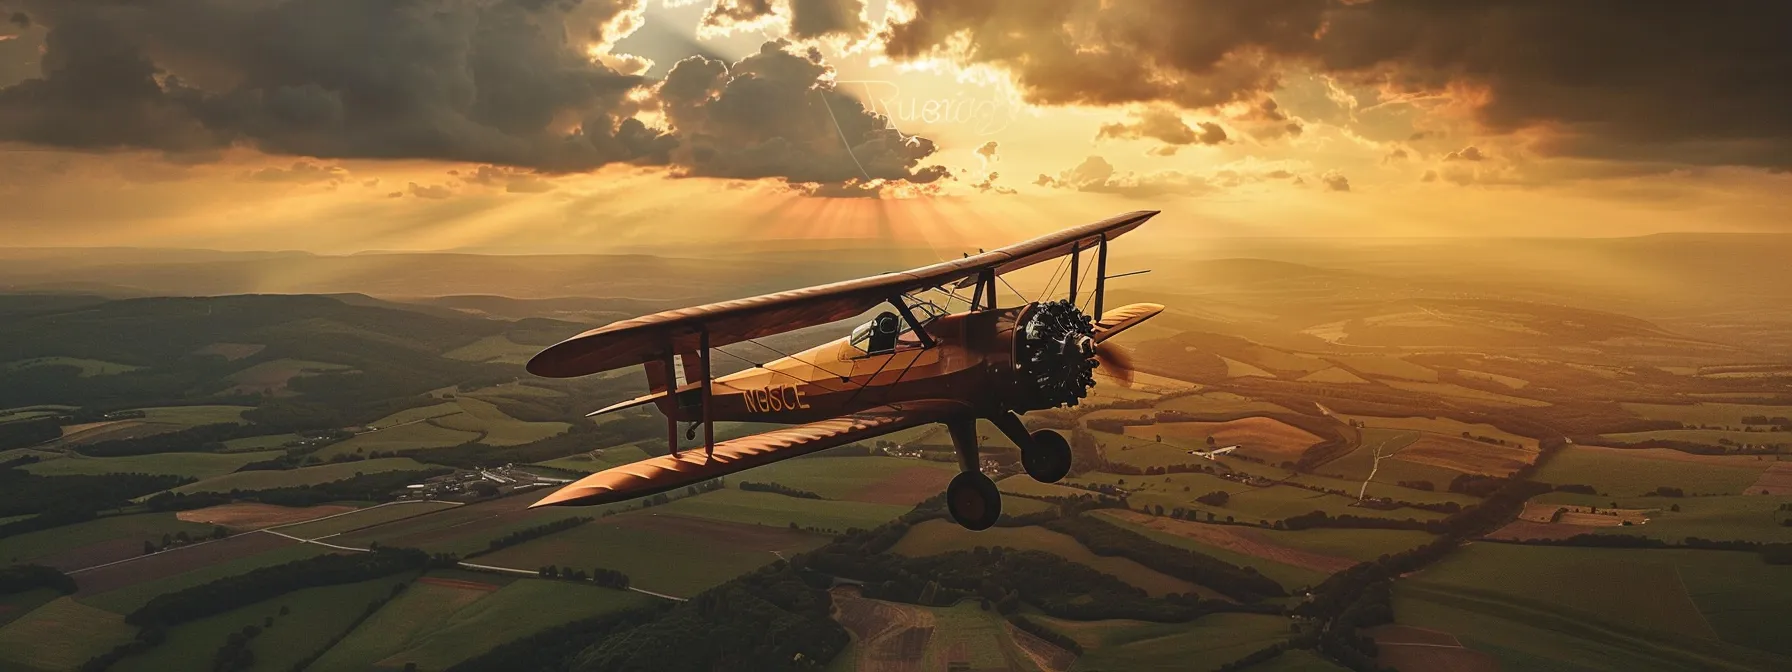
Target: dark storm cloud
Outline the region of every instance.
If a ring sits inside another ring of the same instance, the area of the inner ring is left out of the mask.
[[[913,17],[884,31],[884,50],[893,57],[912,58],[936,54],[958,37],[970,37],[966,60],[1005,68],[1034,103],[1104,105],[1160,101],[1192,109],[1257,100],[1280,86],[1282,73],[1300,67],[1413,93],[1441,93],[1453,86],[1483,91],[1474,115],[1485,131],[1498,133],[1545,126],[1553,131],[1536,149],[1550,155],[1792,167],[1792,64],[1792,49],[1784,48],[1786,26],[1792,25],[1792,2],[1696,3],[1643,0],[1585,0],[1577,2],[1384,0],[1345,3],[1322,0],[1138,0],[1119,4],[1092,0],[913,0]]]
[[[937,151],[932,141],[916,136],[905,136],[890,126],[887,119],[866,109],[858,100],[833,88],[831,70],[813,50],[803,56],[790,51],[787,42],[769,42],[757,53],[731,65],[699,56],[675,64],[658,91],[663,110],[682,141],[672,160],[689,175],[745,179],[779,177],[795,182],[834,183],[880,179],[928,183],[946,176],[946,169],[937,165],[918,169],[918,162]]]
[[[624,96],[644,82],[591,62],[584,46],[636,0],[0,0],[48,27],[41,76],[0,90],[0,139],[80,149],[138,148],[199,155],[239,143],[272,153],[334,158],[427,158],[494,163],[555,171],[578,170],[619,161],[663,161],[673,141],[630,117],[634,107]]]

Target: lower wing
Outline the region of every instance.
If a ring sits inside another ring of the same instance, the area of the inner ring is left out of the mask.
[[[896,403],[837,418],[784,428],[717,443],[711,456],[701,448],[686,449],[678,454],[656,457],[598,472],[572,483],[535,503],[531,508],[552,505],[601,505],[662,493],[770,463],[871,438],[920,425],[947,420],[970,412],[969,407],[961,402],[940,400]]]

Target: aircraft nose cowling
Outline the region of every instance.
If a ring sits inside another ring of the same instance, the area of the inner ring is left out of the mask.
[[[1093,320],[1068,301],[1061,300],[1036,304],[1016,331],[1016,352],[1018,368],[1015,382],[1021,401],[1016,410],[1034,410],[1077,404],[1094,384],[1095,352]]]

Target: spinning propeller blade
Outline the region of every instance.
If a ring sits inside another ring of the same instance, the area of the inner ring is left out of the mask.
[[[1106,376],[1115,380],[1123,387],[1130,387],[1134,377],[1133,363],[1130,354],[1125,350],[1111,343],[1103,342],[1096,347],[1096,358],[1100,365],[1100,369]]]

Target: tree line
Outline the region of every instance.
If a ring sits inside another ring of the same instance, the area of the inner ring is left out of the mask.
[[[488,548],[468,554],[469,558],[493,552],[562,531],[569,530],[594,520],[590,517],[573,517],[523,529],[489,541]]]

